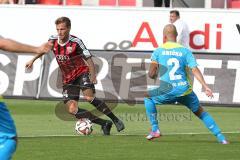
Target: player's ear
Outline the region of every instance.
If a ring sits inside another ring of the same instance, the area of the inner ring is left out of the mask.
[[[163,36],[163,43],[166,43],[167,42],[167,38],[164,34]]]

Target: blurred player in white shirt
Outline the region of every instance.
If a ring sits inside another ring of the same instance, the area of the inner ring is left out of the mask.
[[[171,10],[170,13],[170,23],[175,25],[176,28],[178,33],[177,39],[177,43],[179,43],[185,47],[189,48],[189,30],[188,26],[185,22],[180,19],[180,14],[178,10]]]

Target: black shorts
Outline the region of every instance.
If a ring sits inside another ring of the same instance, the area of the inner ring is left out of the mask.
[[[78,77],[74,80],[68,83],[63,85],[63,95],[64,103],[66,103],[70,100],[74,100],[78,101],[79,99],[80,94],[80,90],[91,89],[93,90],[93,93],[95,93],[95,89],[94,84],[90,82],[89,73],[84,73]]]

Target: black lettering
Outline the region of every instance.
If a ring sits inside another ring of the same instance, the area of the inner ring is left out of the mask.
[[[238,24],[236,24],[237,29],[239,34],[240,34],[240,25]]]

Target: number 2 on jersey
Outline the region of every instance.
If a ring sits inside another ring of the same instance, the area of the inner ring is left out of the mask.
[[[169,74],[170,80],[178,80],[182,79],[182,75],[179,75],[175,74],[176,72],[179,68],[180,67],[178,59],[174,58],[170,58],[167,62],[167,65],[172,66],[173,64],[173,68],[169,71]]]

